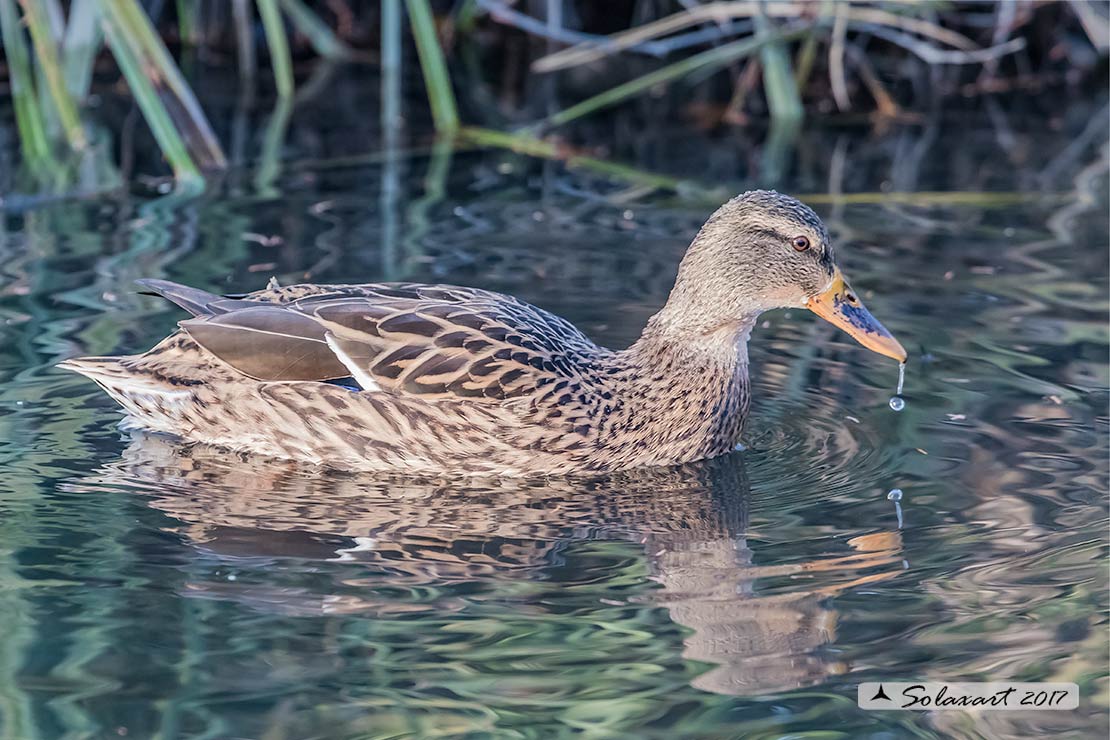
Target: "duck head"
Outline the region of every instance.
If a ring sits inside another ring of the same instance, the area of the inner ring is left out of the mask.
[[[848,333],[866,348],[903,363],[907,357],[904,348],[868,310],[848,284],[836,262],[834,249],[825,225],[811,209],[794,198],[771,191],[749,191],[725,203],[706,221],[684,257],[667,307],[652,320],[660,328],[710,335],[731,328],[750,326],[761,312],[778,308],[807,308]]]

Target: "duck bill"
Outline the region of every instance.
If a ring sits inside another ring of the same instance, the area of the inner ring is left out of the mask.
[[[846,283],[838,267],[831,285],[825,292],[808,300],[805,306],[822,318],[845,331],[865,347],[880,354],[894,359],[901,363],[906,362],[907,354],[903,347],[893,336],[866,308]]]

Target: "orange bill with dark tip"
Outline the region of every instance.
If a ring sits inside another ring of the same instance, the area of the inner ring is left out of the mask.
[[[825,292],[808,300],[805,307],[848,333],[866,348],[903,363],[907,360],[907,354],[903,347],[893,336],[866,308],[844,280],[839,268],[837,268],[831,285]]]

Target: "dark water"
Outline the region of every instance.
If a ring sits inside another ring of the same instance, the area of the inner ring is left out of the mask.
[[[888,409],[897,367],[799,312],[769,313],[753,339],[754,408],[745,452],[706,463],[581,481],[404,480],[328,473],[120,433],[114,405],[88,381],[51,369],[63,357],[145,350],[174,327],[177,310],[133,292],[134,277],[164,277],[219,291],[254,290],[266,281],[410,279],[461,283],[508,291],[568,317],[604,344],[627,344],[664,299],[683,248],[713,204],[501,151],[436,149],[349,158],[382,150],[377,133],[348,118],[293,119],[280,168],[239,168],[207,195],[115,198],[21,206],[4,215],[0,246],[0,735],[6,738],[103,737],[701,737],[1105,737],[1107,729],[1107,161],[1098,109],[1056,119],[972,119],[871,129],[813,127],[780,151],[751,145],[743,134],[664,130],[632,148],[615,127],[611,149],[626,161],[712,186],[762,184],[810,195],[836,235],[844,268],[873,311],[912,352],[903,413]],[[1076,681],[1085,697],[1075,713],[866,713],[855,707],[855,684],[880,679]],[[887,491],[903,489],[900,513]]]

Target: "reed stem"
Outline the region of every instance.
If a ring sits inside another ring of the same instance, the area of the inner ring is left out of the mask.
[[[88,96],[96,56],[103,42],[100,20],[101,13],[99,0],[73,0],[70,7],[69,20],[66,26],[62,47],[62,57],[63,71],[66,87],[76,101],[83,101]]]
[[[382,68],[381,89],[381,121],[383,129],[388,133],[398,131],[401,121],[402,24],[401,0],[383,0],[381,12],[381,64]]]
[[[284,98],[292,95],[294,90],[294,83],[291,58],[288,42],[283,20],[276,0],[257,0],[257,4],[263,24],[269,50],[278,95]]]
[[[200,40],[200,33],[196,0],[176,0],[176,9],[178,24],[178,34],[182,43],[195,46]]]
[[[11,94],[15,111],[17,127],[24,150],[25,158],[34,165],[49,160],[51,156],[50,145],[46,138],[44,122],[38,106],[30,58],[23,34],[19,15],[13,0],[0,0],[0,32],[9,69]]]
[[[352,54],[351,49],[339,39],[333,31],[314,13],[300,0],[279,0],[281,6],[295,29],[306,37],[316,52],[322,57],[335,60],[349,58]]]
[[[127,3],[134,4],[134,0],[107,0],[103,5],[106,35],[109,46],[159,146],[179,181],[188,182],[202,181],[200,173],[189,154],[185,144],[161,99],[153,81],[146,75],[150,61],[138,37],[141,32],[135,28],[133,14],[128,12]],[[136,6],[132,11],[143,14]]]
[[[166,108],[177,131],[183,137],[191,158],[203,169],[219,169],[226,166],[226,158],[190,86],[181,73],[149,19],[136,0],[104,0],[104,8],[119,9],[119,17],[124,20],[129,38],[136,45],[142,64],[141,71],[159,97],[160,104]]]
[[[738,40],[692,56],[612,88],[550,116],[543,123],[548,126],[559,126],[604,108],[620,103],[653,87],[682,77],[696,70],[718,69],[753,54],[771,42],[792,40],[810,32],[808,27],[785,32],[771,32],[758,36]]]
[[[459,122],[456,103],[444,56],[436,31],[433,14],[428,0],[408,0],[407,5],[409,12],[411,25],[424,77],[435,126],[438,132],[450,134],[458,130]]]
[[[754,19],[758,38],[772,37],[760,50],[760,58],[763,70],[763,85],[772,119],[782,122],[800,121],[804,113],[789,55],[772,22],[764,14],[757,14]]]
[[[50,23],[49,10],[41,0],[21,0],[25,19],[46,84],[47,89],[70,147],[77,152],[84,149],[88,143],[75,103],[66,86],[57,45]]]

